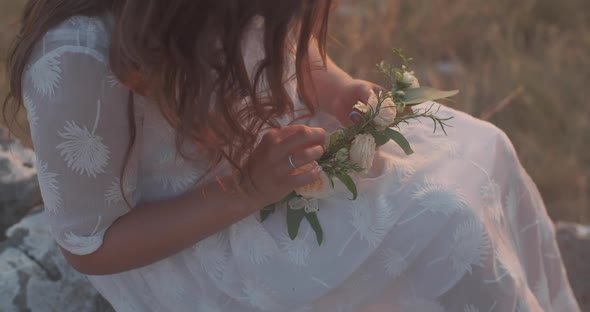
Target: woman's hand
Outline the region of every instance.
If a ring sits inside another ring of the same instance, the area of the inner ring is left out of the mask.
[[[385,89],[373,83],[367,81],[355,79],[351,79],[339,88],[334,97],[330,105],[330,111],[344,126],[352,123],[349,116],[353,109],[353,107],[358,101],[365,102],[368,100],[371,90],[377,92]]]
[[[268,205],[278,202],[295,189],[309,184],[319,178],[320,170],[319,166],[306,166],[312,169],[301,172],[304,166],[313,163],[323,155],[324,151],[323,145],[326,139],[326,132],[322,129],[299,125],[293,125],[271,130],[265,135],[250,157],[245,168],[246,180],[244,187],[249,199],[253,200],[256,207],[263,208]],[[299,168],[296,173],[295,168]]]
[[[376,93],[386,90],[384,88],[376,84],[367,81],[355,79],[351,79],[339,89],[332,102],[330,108],[330,110],[335,117],[344,125],[348,125],[355,121],[350,121],[350,114],[353,110],[353,106],[359,101],[365,103],[369,98],[372,90]],[[413,113],[411,107],[407,107],[404,112],[397,115],[400,116]]]

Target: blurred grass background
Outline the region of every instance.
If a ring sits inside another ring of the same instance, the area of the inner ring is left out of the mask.
[[[330,45],[330,54],[340,65],[354,76],[375,81],[382,79],[375,71],[375,63],[388,58],[393,47],[400,47],[417,60],[413,64],[422,83],[441,88],[459,88],[462,92],[451,106],[492,122],[504,130],[513,141],[523,163],[538,185],[553,219],[590,223],[590,102],[590,1],[586,0],[394,0],[341,0],[338,8],[333,16],[331,30],[334,39]],[[4,60],[5,50],[14,33],[20,9],[25,0],[1,0],[0,5],[0,55]],[[6,89],[5,76],[0,77],[0,98],[4,97]],[[0,73],[5,65],[0,61]]]

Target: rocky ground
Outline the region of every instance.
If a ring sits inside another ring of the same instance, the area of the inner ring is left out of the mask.
[[[8,132],[4,129],[0,128],[0,241],[5,240],[5,231],[8,227],[22,219],[29,211],[33,207],[41,201],[37,182],[36,171],[34,168],[34,152],[24,147],[17,141],[11,138]]]
[[[89,284],[86,278],[72,269],[66,262],[49,233],[49,229],[43,219],[41,208],[31,209],[40,201],[34,166],[34,157],[32,152],[10,138],[0,130],[0,312],[19,312],[23,311],[40,312],[50,311],[63,312],[112,312],[112,309]],[[573,288],[585,311],[590,311],[590,226],[567,223],[557,224],[557,237]]]

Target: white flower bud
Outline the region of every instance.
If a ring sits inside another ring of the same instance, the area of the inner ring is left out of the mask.
[[[350,152],[349,151],[347,148],[343,148],[339,150],[338,150],[335,156],[336,160],[343,162],[349,159]]]
[[[304,209],[305,213],[309,213],[318,212],[319,210],[319,204],[317,199],[308,199],[310,200],[305,200],[307,201],[305,206]]]
[[[355,109],[362,113],[364,113],[368,112],[369,106],[364,103],[363,103],[359,101],[358,103],[353,106],[353,109]]]
[[[303,197],[298,197],[291,199],[288,204],[289,206],[292,210],[299,210],[304,209],[305,213],[310,213],[319,211],[319,204],[317,199],[307,199]]]
[[[402,82],[410,87],[407,88],[411,89],[420,87],[420,85],[418,79],[414,76],[414,72],[409,72],[405,71],[403,75],[403,79]]]
[[[326,173],[322,170],[318,179],[311,183],[302,187],[295,189],[295,192],[299,195],[309,199],[313,198],[318,199],[328,198],[332,195],[334,191],[330,179]],[[308,166],[304,166],[297,170],[306,171],[311,169],[314,167]],[[311,166],[316,166],[315,164]]]
[[[375,140],[373,136],[369,134],[359,134],[354,138],[350,152],[350,160],[354,163],[358,165],[363,168],[365,173],[369,171],[372,165],[375,155],[376,149],[376,145]]]
[[[397,109],[395,104],[391,98],[386,98],[382,103],[380,108],[379,113],[373,120],[374,124],[378,130],[383,130],[393,124],[395,120],[397,113]]]

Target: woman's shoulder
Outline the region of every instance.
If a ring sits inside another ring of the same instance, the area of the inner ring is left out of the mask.
[[[67,52],[87,54],[97,59],[97,60],[106,62],[109,54],[110,41],[113,25],[112,17],[105,15],[103,16],[73,16],[66,19],[47,31],[39,40],[31,56],[30,62],[32,63],[44,58],[57,56]]]

